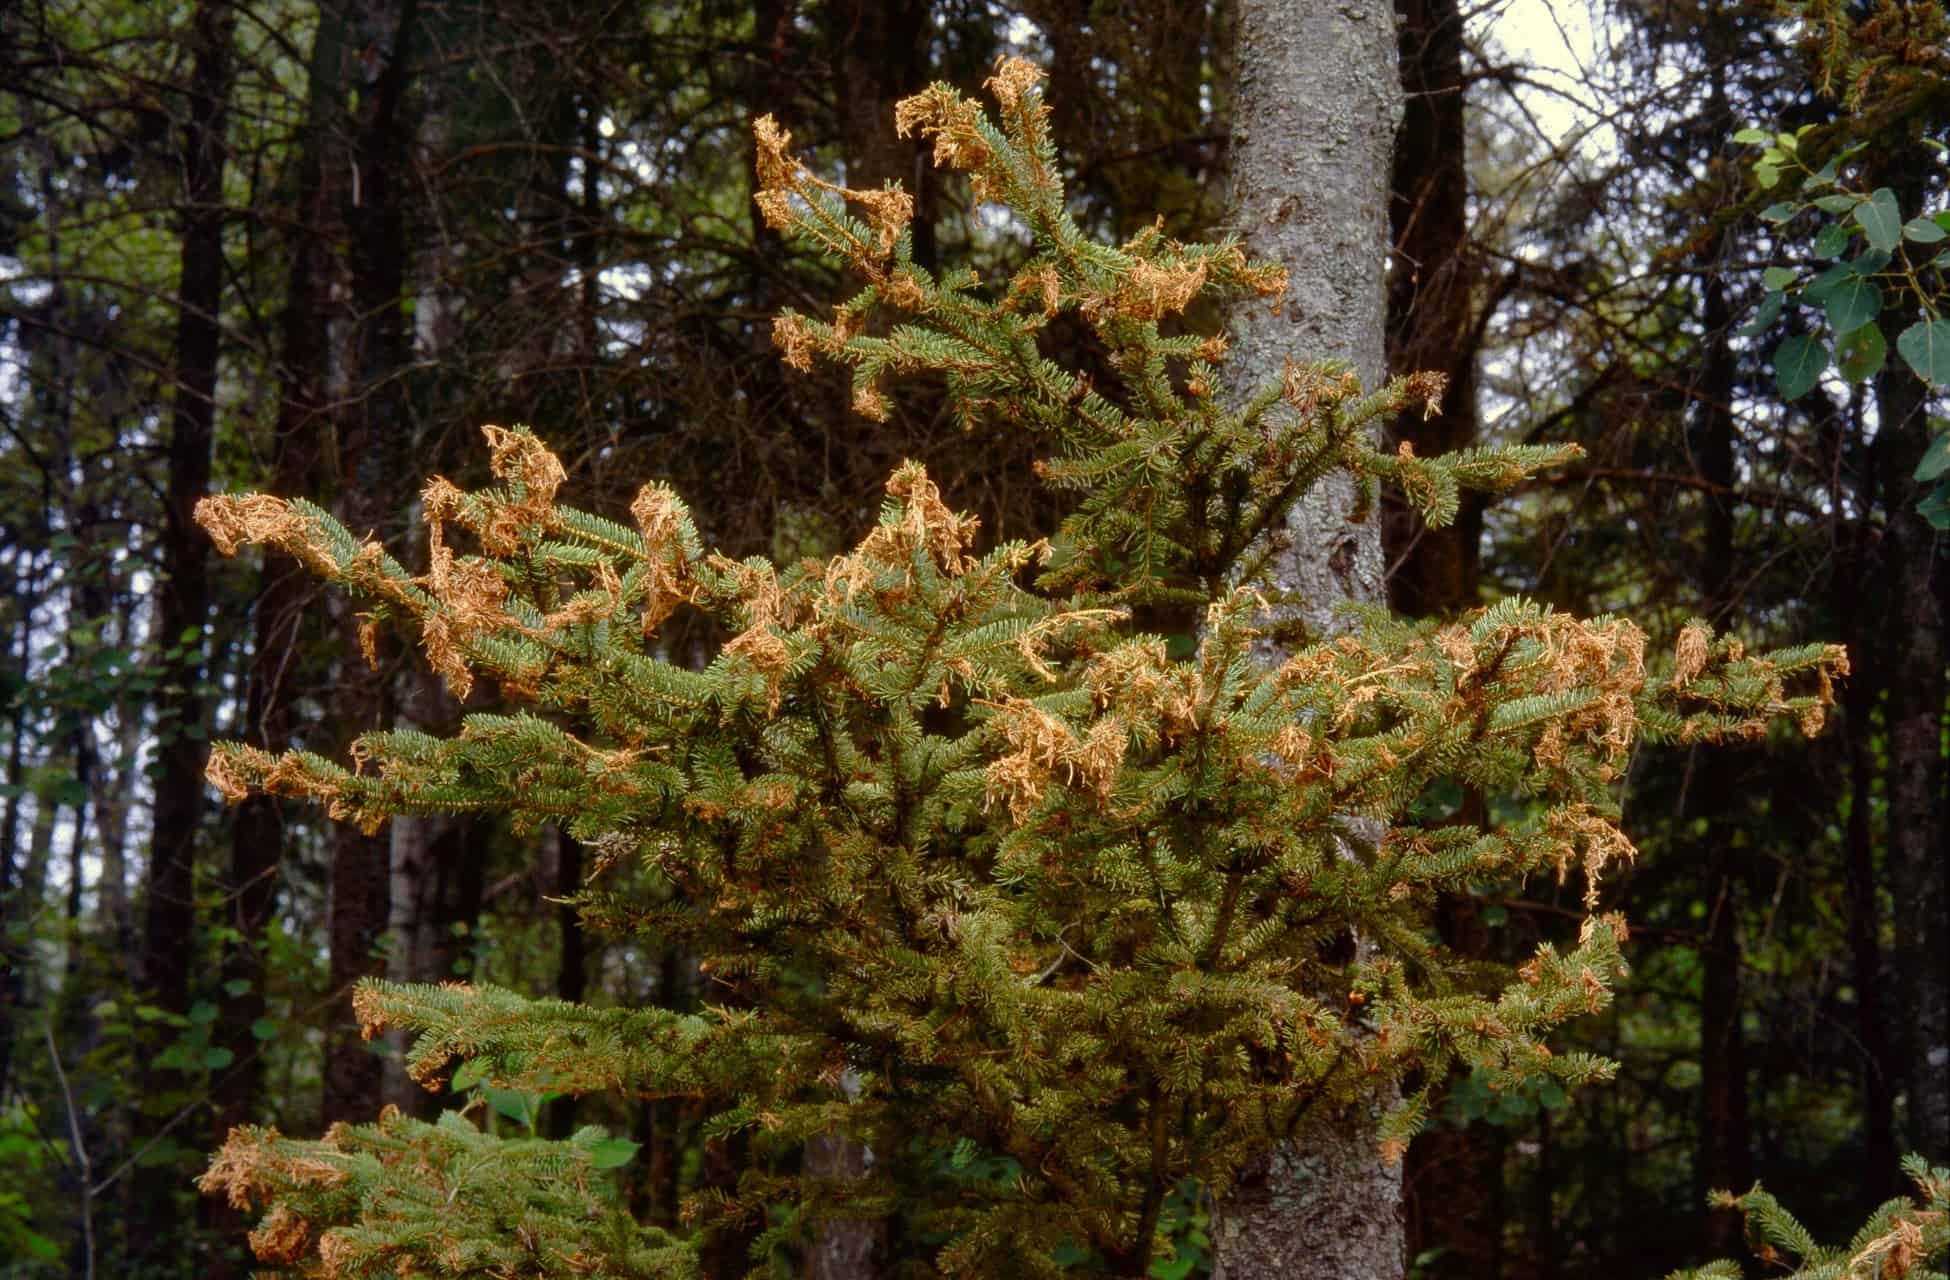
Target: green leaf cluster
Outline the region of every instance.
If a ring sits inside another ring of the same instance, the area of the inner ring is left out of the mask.
[[[1770,192],[1787,180],[1799,186],[1800,199],[1770,204],[1759,217],[1778,226],[1804,222],[1812,235],[1812,258],[1831,264],[1813,271],[1771,265],[1762,275],[1766,292],[1754,319],[1739,332],[1753,337],[1775,326],[1790,298],[1819,311],[1833,343],[1813,333],[1792,334],[1778,343],[1773,356],[1776,387],[1790,401],[1810,392],[1831,365],[1851,384],[1868,380],[1884,367],[1889,342],[1876,323],[1892,291],[1913,296],[1924,314],[1896,336],[1896,351],[1921,380],[1937,388],[1950,387],[1950,321],[1941,316],[1942,301],[1950,291],[1950,250],[1940,247],[1950,236],[1950,209],[1905,218],[1896,193],[1886,186],[1865,193],[1847,186],[1845,168],[1866,144],[1844,146],[1817,167],[1802,158],[1801,141],[1810,129],[1791,134],[1748,128],[1736,132],[1733,141],[1764,148],[1752,167],[1757,185]]]

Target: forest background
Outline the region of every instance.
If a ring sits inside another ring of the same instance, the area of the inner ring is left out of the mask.
[[[344,993],[357,977],[473,978],[577,1000],[693,1007],[711,993],[689,958],[588,935],[559,899],[580,885],[591,854],[553,830],[522,836],[488,820],[402,819],[377,838],[261,797],[223,811],[201,779],[211,736],[333,753],[375,724],[453,725],[461,708],[404,646],[381,640],[376,670],[358,659],[358,618],[286,561],[217,561],[187,513],[202,494],[248,488],[314,496],[352,526],[406,544],[422,475],[480,476],[479,423],[531,422],[568,463],[583,507],[619,511],[644,479],[668,478],[728,553],[830,554],[871,524],[887,471],[914,456],[996,537],[1036,526],[1050,498],[1029,479],[1030,446],[961,439],[926,386],[904,388],[884,423],[852,415],[842,381],[787,371],[769,342],[772,313],[845,296],[842,277],[767,229],[753,205],[749,119],[772,111],[816,162],[861,188],[898,178],[916,194],[915,257],[931,266],[1007,264],[1021,238],[938,180],[919,143],[894,136],[893,102],[940,78],[971,89],[1005,51],[1043,64],[1079,220],[1120,240],[1159,218],[1174,237],[1221,235],[1239,0],[928,4],[915,0],[503,4],[501,0],[149,5],[24,0],[0,15],[0,490],[0,755],[0,1274],[241,1275],[241,1222],[189,1183],[231,1123],[310,1133],[392,1103],[417,1115],[478,1100],[494,1125],[556,1134],[595,1119],[639,1144],[616,1170],[644,1221],[675,1223],[683,1199],[735,1175],[682,1099],[607,1109],[486,1089],[431,1095],[404,1078],[396,1044],[360,1042]],[[1587,456],[1437,532],[1385,511],[1392,605],[1438,617],[1516,592],[1582,613],[1627,612],[1666,644],[1696,614],[1757,644],[1842,639],[1855,663],[1839,724],[1819,741],[1642,752],[1622,796],[1641,860],[1606,891],[1633,923],[1632,977],[1613,1007],[1563,1038],[1621,1063],[1611,1086],[1497,1097],[1465,1077],[1407,1159],[1410,1261],[1421,1276],[1648,1275],[1740,1249],[1738,1219],[1702,1211],[1705,1190],[1764,1181],[1825,1238],[1842,1238],[1896,1186],[1900,1150],[1950,1158],[1946,1032],[1943,555],[1919,471],[1944,406],[1905,360],[1859,358],[1800,386],[1779,346],[1841,327],[1833,304],[1750,320],[1820,262],[1817,211],[1778,206],[1737,131],[1757,123],[1863,147],[1862,188],[1889,188],[1906,216],[1944,207],[1945,21],[1937,4],[1817,4],[1796,23],[1771,3],[1557,0],[1587,59],[1529,63],[1501,3],[1398,0],[1402,84],[1388,305],[1391,368],[1449,373],[1442,414],[1396,427],[1420,453],[1477,442],[1579,442]],[[1492,965],[1576,927],[1576,889],[1491,883],[1443,908],[1444,939]],[[1924,286],[1877,322],[1893,339],[1932,302]],[[676,634],[702,656],[722,637]]]

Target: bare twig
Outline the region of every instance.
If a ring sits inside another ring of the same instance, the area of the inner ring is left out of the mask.
[[[92,1213],[93,1190],[89,1157],[82,1137],[76,1103],[55,1042],[51,1023],[43,1023],[44,1035],[57,1080],[65,1102],[71,1141],[80,1173],[81,1209],[86,1280],[95,1280],[95,1249]]]

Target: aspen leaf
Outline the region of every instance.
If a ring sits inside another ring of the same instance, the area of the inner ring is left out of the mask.
[[[1867,324],[1844,336],[1837,344],[1837,367],[1844,380],[1852,384],[1864,382],[1879,372],[1886,362],[1887,342],[1879,326]]]
[[[1933,481],[1950,471],[1950,434],[1940,434],[1932,440],[1914,471],[1913,478],[1923,482]]]
[[[1869,276],[1883,271],[1890,263],[1892,256],[1888,251],[1873,249],[1858,256],[1846,264],[1850,272],[1858,276]]]
[[[1853,218],[1863,229],[1871,245],[1882,252],[1894,252],[1902,239],[1902,221],[1897,201],[1893,191],[1885,187],[1876,189],[1869,200],[1858,205],[1853,211]]]
[[[1802,296],[1813,302],[1820,302],[1827,293],[1856,273],[1850,263],[1836,263],[1801,288]]]
[[[1776,349],[1773,360],[1777,388],[1783,399],[1792,401],[1812,389],[1829,363],[1830,353],[1824,344],[1812,336],[1798,335],[1785,340]]]
[[[1950,495],[1939,487],[1918,504],[1917,510],[1933,528],[1941,531],[1950,530]]]
[[[1783,309],[1785,299],[1782,292],[1774,290],[1765,295],[1752,320],[1747,324],[1736,330],[1738,336],[1755,336],[1767,330],[1779,317]]]
[[[1838,335],[1845,335],[1873,321],[1880,311],[1883,303],[1881,291],[1873,282],[1860,276],[1854,276],[1840,284],[1822,300],[1828,321]]]
[[[1919,377],[1935,386],[1950,386],[1950,320],[1938,318],[1913,324],[1897,338],[1898,351]]]

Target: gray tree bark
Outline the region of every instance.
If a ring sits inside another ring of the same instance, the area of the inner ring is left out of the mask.
[[[1277,315],[1261,304],[1244,305],[1231,319],[1233,385],[1243,392],[1277,378],[1287,360],[1344,359],[1371,388],[1385,375],[1385,265],[1389,248],[1389,177],[1401,102],[1393,0],[1239,0],[1238,81],[1231,148],[1232,225],[1251,257],[1278,260],[1290,269],[1289,285]],[[1244,1174],[1215,1214],[1216,1280],[1384,1280],[1404,1274],[1400,1168],[1382,1162],[1376,1128],[1383,1100],[1342,1114],[1321,1114]],[[1352,484],[1340,478],[1318,486],[1289,514],[1270,574],[1282,635],[1295,644],[1332,633],[1342,603],[1382,601],[1384,568],[1378,522],[1351,524]]]
[[[1230,319],[1232,384],[1243,391],[1277,380],[1287,360],[1347,360],[1367,388],[1379,386],[1385,374],[1385,266],[1389,250],[1389,182],[1394,134],[1401,109],[1393,6],[1388,0],[1241,0],[1237,41],[1238,82],[1231,145],[1231,223],[1250,257],[1280,261],[1291,276],[1278,314],[1258,302],[1242,305]],[[1352,485],[1339,479],[1323,484],[1294,507],[1287,524],[1274,585],[1293,596],[1293,614],[1311,637],[1333,630],[1336,609],[1346,601],[1376,602],[1383,598],[1383,563],[1378,523],[1349,524]]]

